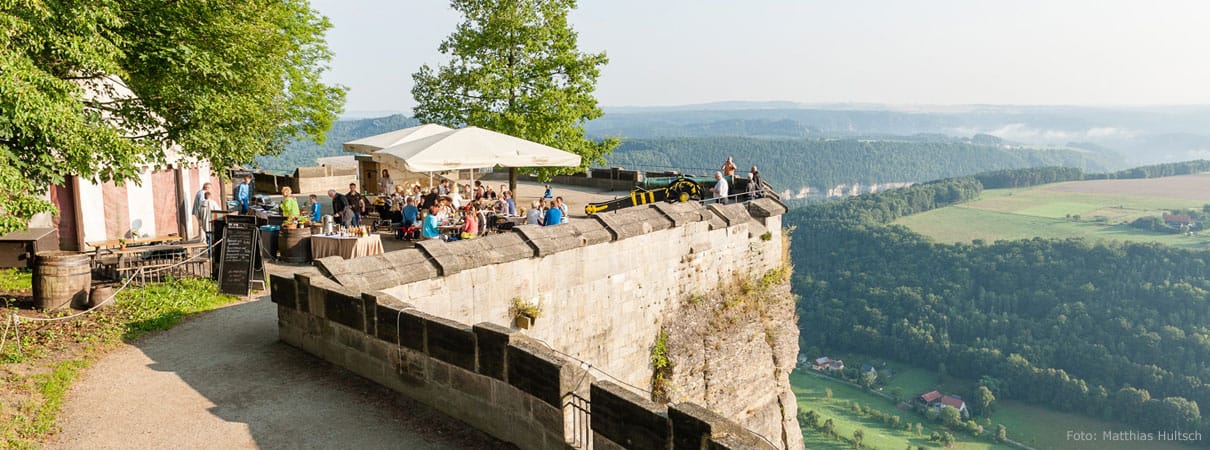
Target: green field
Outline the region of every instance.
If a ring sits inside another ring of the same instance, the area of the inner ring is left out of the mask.
[[[882,449],[902,449],[910,445],[914,448],[919,445],[928,448],[942,448],[939,444],[929,442],[928,438],[933,431],[940,431],[941,427],[928,421],[923,417],[912,411],[899,410],[888,400],[835,380],[818,377],[796,371],[790,377],[793,390],[797,398],[799,413],[814,410],[822,416],[821,421],[830,418],[834,421],[837,432],[843,436],[852,436],[855,429],[862,428],[865,435],[863,448]],[[889,415],[898,415],[906,423],[924,423],[924,431],[922,435],[900,429],[892,429],[877,419],[853,413],[850,408],[850,401],[879,410]],[[814,430],[804,430],[804,442],[807,449],[852,449],[850,444],[830,438]],[[983,438],[976,438],[963,432],[953,432],[957,442],[952,448],[973,450],[984,449],[1011,449],[1015,447],[995,443]],[[827,400],[825,392],[829,387],[832,391],[832,398]]]
[[[1156,216],[1173,209],[1201,209],[1205,201],[1185,198],[1132,195],[1118,193],[1072,192],[1053,188],[1059,185],[1070,189],[1072,182],[1027,188],[987,190],[978,200],[901,218],[896,222],[941,243],[961,242],[1029,239],[1034,237],[1103,239],[1142,242],[1156,242],[1188,249],[1210,249],[1210,233],[1188,236],[1150,232],[1127,226],[1129,222],[1141,217]]]
[[[942,427],[927,422],[925,418],[911,411],[899,411],[888,400],[835,380],[819,378],[795,371],[789,378],[797,398],[800,412],[813,409],[832,419],[842,435],[851,436],[854,429],[861,427],[865,430],[867,447],[895,449],[905,448],[908,443],[933,448],[940,447],[928,442],[928,435]],[[1069,440],[1067,431],[1092,432],[1100,439],[1103,430],[1124,431],[1132,428],[1122,424],[1049,409],[1016,401],[998,401],[994,402],[990,428],[980,416],[974,419],[994,434],[995,424],[1004,424],[1008,430],[1009,438],[1036,449],[1136,450],[1141,449],[1172,450],[1189,450],[1195,447],[1166,442],[1079,441]],[[846,353],[829,355],[844,360],[849,365],[871,364],[881,369],[888,368],[895,372],[891,380],[884,380],[883,392],[890,394],[898,386],[905,399],[936,388],[946,394],[968,392],[973,383],[967,380],[940,377],[933,371],[886,359]],[[899,430],[891,430],[875,419],[855,415],[848,408],[846,401],[853,401],[879,409],[886,413],[899,415],[905,422],[925,422],[925,434],[921,436]],[[970,449],[1015,448],[957,432],[953,435],[960,441],[953,448]],[[807,448],[852,448],[811,430],[803,433]],[[824,388],[832,388],[832,400],[824,399]]]

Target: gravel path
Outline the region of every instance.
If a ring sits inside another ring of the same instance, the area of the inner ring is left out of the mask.
[[[62,430],[46,444],[51,448],[357,448],[460,449],[509,447],[458,421],[278,341],[275,306],[266,298],[208,312],[165,332],[145,337],[112,352],[97,362],[76,381],[66,399],[58,422]]]

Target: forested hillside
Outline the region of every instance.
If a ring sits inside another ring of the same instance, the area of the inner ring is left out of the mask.
[[[780,189],[797,190],[805,185],[820,190],[841,184],[868,184],[894,182],[912,182],[972,174],[991,170],[1041,166],[1068,166],[1090,171],[1103,171],[1118,165],[1120,161],[1110,156],[1071,150],[1019,149],[954,142],[870,140],[763,139],[740,137],[704,137],[698,138],[627,139],[607,158],[611,165],[641,168],[665,167],[714,171],[730,154],[745,172],[751,165],[759,166],[767,181]]]
[[[798,209],[785,215],[785,225],[794,227],[792,246],[803,347],[807,352],[854,351],[896,359],[981,383],[992,389],[996,397],[1044,404],[1057,409],[1116,419],[1143,430],[1207,431],[1198,406],[1210,404],[1210,277],[1209,254],[1159,245],[1039,239],[952,245],[935,243],[901,226],[884,225],[895,218],[975,197],[981,187],[974,177],[948,180]]]
[[[400,115],[394,115],[380,118],[338,121],[327,133],[325,143],[320,145],[310,141],[296,141],[289,144],[281,155],[257,157],[256,162],[261,168],[279,172],[293,172],[294,168],[315,166],[315,158],[344,155],[341,145],[344,142],[402,128],[414,126],[419,124],[418,120]]]

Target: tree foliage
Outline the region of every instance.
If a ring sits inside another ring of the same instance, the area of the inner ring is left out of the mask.
[[[1036,239],[969,244],[938,244],[903,227],[886,224],[903,214],[927,210],[929,196],[911,192],[915,189],[943,192],[970,182],[954,179],[794,210],[786,215],[785,224],[796,227],[792,251],[797,274],[793,284],[801,299],[799,313],[803,339],[824,349],[846,350],[916,362],[921,367],[945,366],[950,374],[995,386],[994,397],[1046,404],[1060,410],[1114,418],[1144,429],[1206,430],[1198,406],[1210,401],[1210,290],[1210,270],[1205,253],[1153,244]],[[983,411],[985,398],[977,391],[972,398]]]
[[[124,181],[133,178],[141,166],[167,164],[165,150],[178,144],[183,155],[208,160],[217,168],[248,162],[254,155],[279,151],[290,137],[308,136],[320,141],[343,101],[344,89],[325,85],[318,80],[330,55],[322,36],[330,24],[303,0],[284,0],[267,2],[187,0],[166,3],[154,0],[3,0],[0,19],[0,167],[21,173],[27,181],[15,183],[9,173],[0,174],[0,208],[17,216],[48,207],[44,202],[31,209],[28,198],[72,175],[100,181]]]
[[[576,7],[576,0],[452,0],[451,5],[464,19],[438,49],[452,59],[435,70],[426,65],[413,75],[415,84],[412,92],[418,104],[413,111],[422,122],[438,123],[453,127],[476,126],[537,142],[578,154],[582,157],[581,167],[533,169],[541,175],[575,171],[604,161],[604,157],[617,143],[612,139],[596,141],[585,138],[584,123],[602,114],[593,95],[600,68],[608,62],[604,53],[589,54],[578,51],[577,34],[567,21],[568,12]],[[515,189],[515,171],[510,168],[511,183]]]

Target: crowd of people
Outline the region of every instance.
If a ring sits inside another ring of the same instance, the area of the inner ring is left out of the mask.
[[[471,184],[455,184],[446,179],[426,190],[418,183],[396,184],[385,168],[376,184],[381,195],[371,198],[361,192],[356,183],[350,183],[345,194],[330,188],[327,193],[336,224],[348,227],[362,226],[365,217],[377,212],[377,219],[390,224],[400,239],[473,239],[493,229],[512,226],[513,222],[498,220],[502,218],[524,218],[524,224],[549,226],[568,223],[568,207],[561,196],[554,196],[550,184],[546,185],[542,198],[533,201],[528,208],[519,208],[514,194],[502,183],[497,190],[479,180]],[[745,193],[736,193],[731,190],[737,166],[730,155],[714,175],[715,185],[709,189],[715,202],[726,203],[738,197],[758,198],[763,196],[764,184],[757,166],[751,166]],[[287,220],[304,218],[317,223],[323,220],[323,208],[317,195],[311,193],[304,216],[302,206],[289,187],[282,187],[280,211]],[[210,193],[210,183],[206,183],[196,196],[193,213],[209,238],[212,215],[221,209]],[[241,215],[249,213],[252,202],[252,177],[244,174],[243,181],[235,187],[234,200]]]

